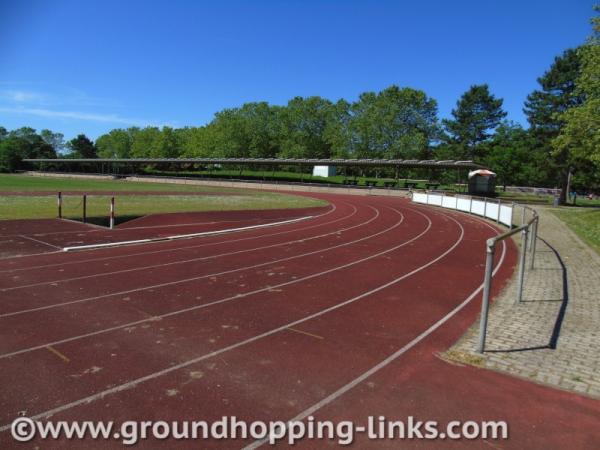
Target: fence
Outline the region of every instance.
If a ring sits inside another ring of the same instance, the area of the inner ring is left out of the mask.
[[[413,202],[446,208],[465,212],[493,220],[500,224],[506,225],[509,230],[486,241],[486,258],[479,337],[476,350],[479,354],[484,352],[486,339],[495,250],[498,243],[516,234],[521,232],[521,243],[519,255],[519,263],[517,279],[517,296],[514,302],[518,304],[522,301],[525,269],[527,261],[527,253],[530,252],[530,270],[534,269],[537,236],[539,217],[535,210],[524,205],[513,203],[503,203],[499,200],[492,200],[483,198],[459,195],[450,196],[443,193],[413,192],[412,198]],[[514,224],[519,208],[521,213],[519,226]]]

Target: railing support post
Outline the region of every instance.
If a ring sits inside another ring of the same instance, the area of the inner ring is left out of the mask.
[[[532,224],[533,230],[531,238],[531,246],[530,265],[530,269],[533,270],[534,269],[534,265],[536,252],[536,246],[538,230],[539,220],[539,215]]]
[[[525,270],[526,258],[528,239],[528,228],[526,227],[521,230],[521,240],[520,261],[519,265],[518,274],[517,296],[516,303],[521,303],[522,299],[523,286],[524,282],[524,274]]]
[[[487,244],[486,261],[484,281],[482,302],[479,337],[478,345],[476,351],[479,353],[483,353],[485,348],[485,342],[486,338],[489,304],[491,289],[493,265],[495,247],[495,243],[488,241]]]

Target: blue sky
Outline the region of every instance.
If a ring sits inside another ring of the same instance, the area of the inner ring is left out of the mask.
[[[461,94],[473,84],[488,83],[494,95],[502,97],[509,119],[526,124],[521,108],[526,95],[537,87],[536,80],[563,50],[581,44],[590,33],[594,0],[414,1],[171,1],[0,0],[0,125],[10,129],[26,125],[61,132],[69,139],[82,132],[93,138],[113,128],[150,125],[191,126],[206,124],[218,110],[256,100],[284,105],[293,96],[319,95],[335,101],[340,98],[355,100],[362,91],[378,91],[392,84],[419,88],[438,101],[440,118],[447,117]]]

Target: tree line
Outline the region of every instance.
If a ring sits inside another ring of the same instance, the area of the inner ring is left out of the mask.
[[[458,100],[448,119],[439,120],[437,102],[421,90],[393,85],[379,92],[364,92],[353,103],[342,99],[336,102],[317,96],[292,98],[283,106],[258,101],[217,112],[211,122],[203,126],[182,128],[156,127],[113,129],[93,142],[82,134],[65,144],[62,134],[43,129],[39,134],[29,127],[8,131],[0,126],[0,170],[18,169],[20,158],[43,157],[162,158],[172,157],[341,158],[434,159],[477,160],[496,171],[502,184],[565,187],[570,171],[575,174],[575,186],[600,187],[600,21],[593,17],[593,33],[587,42],[575,49],[569,49],[557,56],[547,71],[538,78],[539,87],[527,96],[524,108],[529,124],[529,129],[507,120],[502,99],[494,96],[486,84],[471,86]]]

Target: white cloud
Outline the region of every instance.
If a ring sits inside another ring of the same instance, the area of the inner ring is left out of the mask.
[[[0,98],[13,102],[20,103],[45,102],[46,96],[42,94],[36,92],[23,90],[4,90],[0,92]]]
[[[152,121],[140,119],[122,117],[115,114],[98,114],[73,111],[59,111],[41,108],[9,107],[4,107],[0,106],[0,112],[11,114],[21,114],[32,115],[40,117],[60,119],[66,119],[110,123],[137,126],[147,126],[149,125],[156,126],[169,125],[167,124],[160,124]]]

